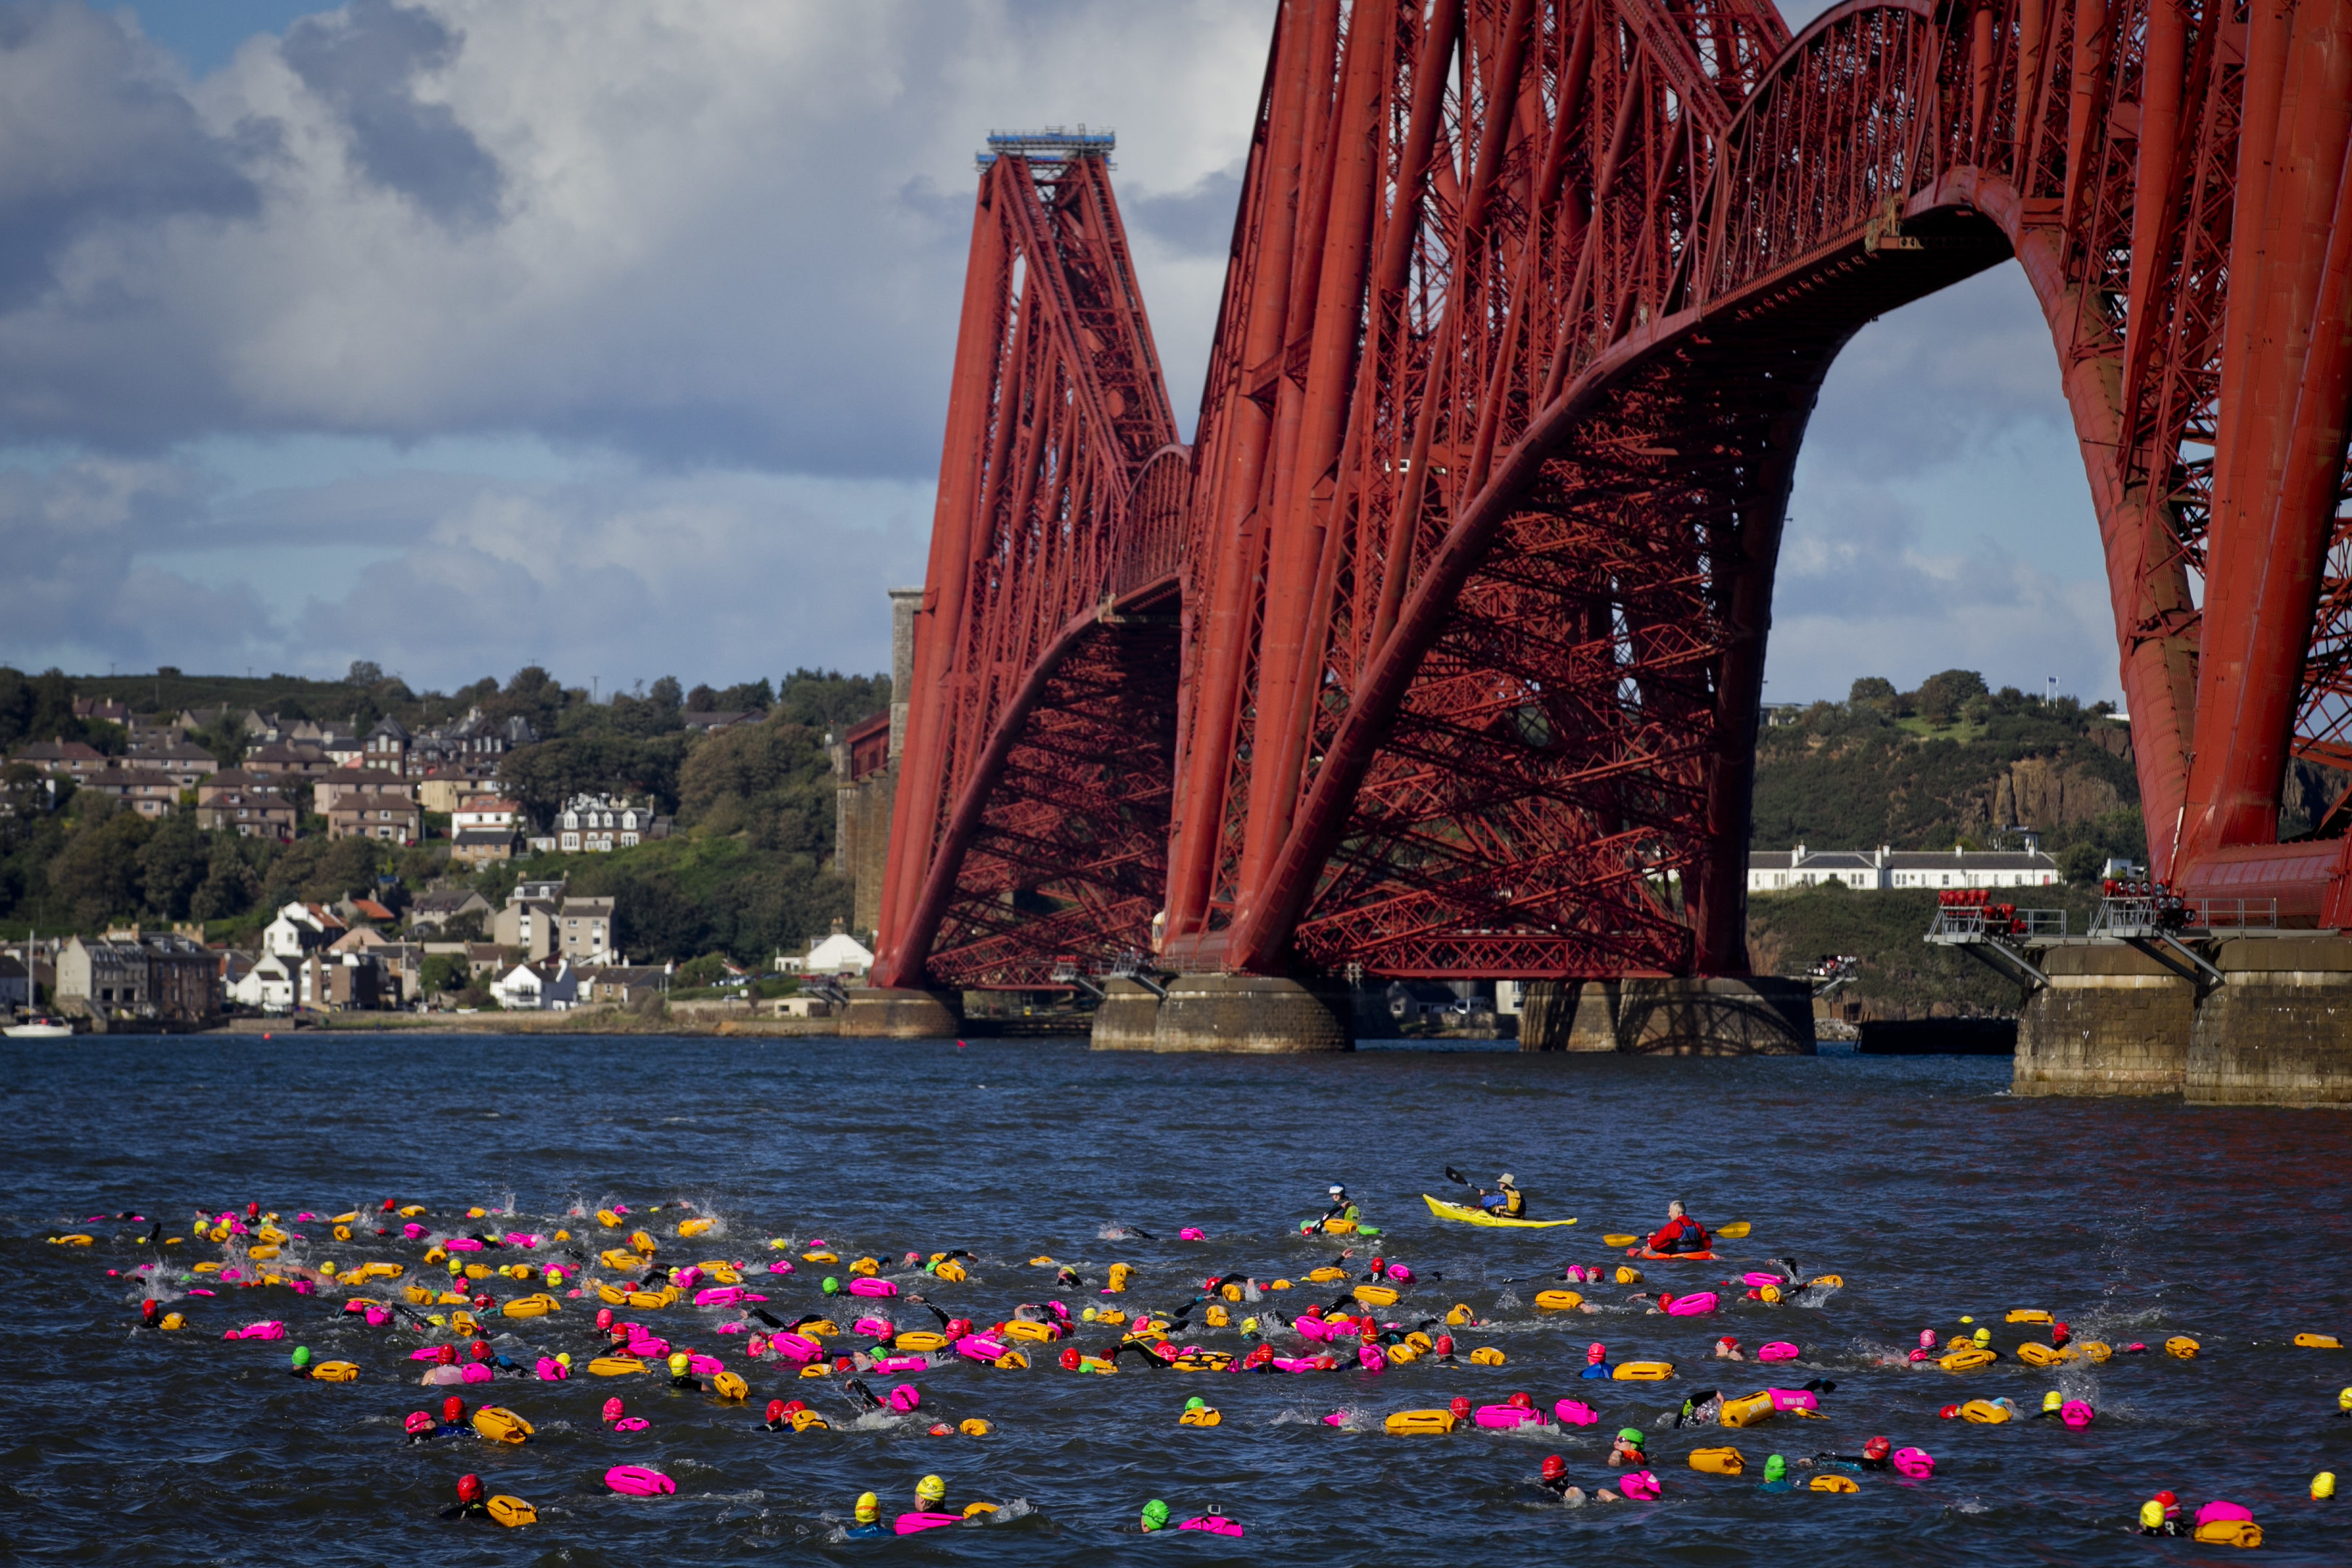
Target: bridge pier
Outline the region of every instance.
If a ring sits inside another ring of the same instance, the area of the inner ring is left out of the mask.
[[[1354,1048],[1351,1000],[1345,989],[1323,988],[1288,978],[1251,975],[1181,975],[1168,984],[1165,998],[1155,998],[1143,987],[1115,980],[1106,986],[1106,1001],[1097,1013],[1092,1043],[1095,1049],[1147,1049],[1158,1052],[1216,1052],[1273,1054],[1348,1051]]]
[[[2331,935],[2242,939],[2221,942],[2213,961],[2228,980],[2210,989],[2198,1005],[2186,1053],[2183,1092],[2189,1103],[2352,1107],[2352,942]]]
[[[839,1033],[843,1037],[915,1039],[953,1037],[962,1030],[961,993],[899,988],[852,988]]]
[[[1569,982],[1547,987],[1544,1007],[1522,1014],[1521,1049],[1541,1051],[1605,1051],[1653,1055],[1729,1056],[1813,1054],[1814,1049],[1811,990],[1804,983],[1769,976],[1632,977],[1619,980]]]
[[[2034,991],[2021,1011],[2011,1089],[2015,1095],[2163,1094],[2181,1092],[2197,1007],[2196,985],[2147,952],[2120,942],[2039,948],[2040,964],[2051,983]]]

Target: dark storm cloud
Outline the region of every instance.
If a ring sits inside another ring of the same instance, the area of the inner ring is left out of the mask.
[[[1231,167],[1211,174],[1183,191],[1166,194],[1143,193],[1123,201],[1122,213],[1129,227],[1155,237],[1181,254],[1220,258],[1228,254],[1242,187],[1243,164],[1238,162]]]
[[[179,89],[147,69],[121,29],[78,5],[38,4],[0,7],[0,311],[25,304],[52,288],[59,258],[80,238],[107,225],[150,226],[177,217],[243,218],[258,212],[258,193],[240,167],[243,159],[268,148],[273,137],[266,122],[249,121],[244,146],[205,132]]]
[[[301,20],[289,28],[281,49],[286,62],[310,89],[333,107],[349,127],[351,157],[372,180],[409,197],[437,220],[450,227],[479,227],[496,219],[505,182],[500,167],[445,104],[419,101],[414,90],[417,77],[449,67],[458,56],[464,37],[425,12],[383,0],[354,0],[341,13]]]

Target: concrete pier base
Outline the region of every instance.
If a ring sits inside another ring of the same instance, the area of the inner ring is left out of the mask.
[[[1804,982],[1769,976],[1745,977],[1628,978],[1620,982],[1616,1020],[1617,1049],[1627,1053],[1694,1056],[1810,1055],[1815,1051],[1811,988]]]
[[[1290,979],[1258,975],[1183,975],[1171,982],[1153,1016],[1150,1049],[1163,1052],[1304,1053],[1353,1050],[1351,1003],[1345,991],[1324,992]],[[1140,1005],[1129,1002],[1125,1016],[1108,1039],[1099,1021],[1095,1043],[1097,1048],[1144,1048],[1112,1041],[1134,1039]]]
[[[2018,1095],[2159,1094],[2181,1092],[2198,1005],[2196,985],[2154,957],[2125,943],[2045,948],[2039,959],[2052,984],[2034,991],[2021,1012],[2011,1090]]]
[[[2352,942],[2332,936],[2243,939],[2221,942],[2213,961],[2229,979],[2210,990],[2198,1006],[2185,1059],[2182,1093],[2192,1103],[2352,1107]]]
[[[1528,986],[1522,1004],[1519,1041],[1522,1051],[1614,1051],[1618,1049],[1617,1019],[1622,983],[1614,980],[1538,982]]]
[[[849,1000],[838,1033],[845,1037],[889,1038],[936,1038],[955,1037],[961,1029],[961,996],[958,993],[892,988],[856,988],[848,992]]]
[[[1155,1048],[1155,1033],[1160,1000],[1151,990],[1133,981],[1115,978],[1104,982],[1104,998],[1096,1010],[1090,1037],[1092,1049],[1149,1051]]]

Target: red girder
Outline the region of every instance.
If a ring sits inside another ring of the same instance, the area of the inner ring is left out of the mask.
[[[1060,437],[1093,482],[1063,485],[1066,548],[992,555],[970,541],[1001,532],[970,473],[1005,467],[999,376],[964,370],[976,342],[1029,376],[1016,334],[965,335],[949,432],[932,589],[966,605],[962,663],[922,668],[911,730],[940,723],[933,782],[900,797],[892,889],[932,869],[960,789],[975,823],[1028,795],[1002,762],[953,771],[984,747],[992,693],[1043,653],[1032,601],[1070,616],[1111,583],[1181,589],[1181,668],[1167,723],[1163,960],[1174,967],[1538,976],[1740,971],[1755,719],[1780,527],[1799,444],[1829,363],[1868,318],[2015,256],[2052,328],[2096,509],[2156,867],[2183,884],[2281,895],[2298,917],[2352,926],[2341,847],[2276,846],[2276,804],[2288,755],[2352,763],[2352,520],[2343,519],[2352,342],[2352,0],[1846,0],[1793,37],[1758,0],[1288,0],[1276,22],[1194,448],[1153,460],[1148,509],[1097,404],[1074,395]],[[1030,918],[1066,952],[1129,939],[1149,855],[1085,858],[1118,868],[1117,898],[1038,900]],[[1032,891],[1088,807],[1061,795],[999,831]],[[925,930],[901,922],[894,973],[951,978]],[[1003,899],[966,922],[1012,954],[1024,926]],[[994,559],[1010,613],[957,571]]]

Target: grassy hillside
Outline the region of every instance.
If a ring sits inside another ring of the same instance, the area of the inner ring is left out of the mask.
[[[1750,896],[1748,928],[1751,965],[1758,973],[1801,974],[1808,965],[1827,955],[1844,954],[1861,958],[1859,979],[1841,990],[1840,999],[1863,1002],[1865,1018],[1896,1018],[2014,1012],[2020,1001],[2018,987],[1980,960],[1954,949],[1929,946],[1922,940],[1935,915],[1935,893],[1927,889],[1861,893],[1832,884],[1788,893]],[[2095,887],[2020,889],[2013,900],[2025,907],[2068,910],[2071,931],[2083,932],[2097,900]]]

